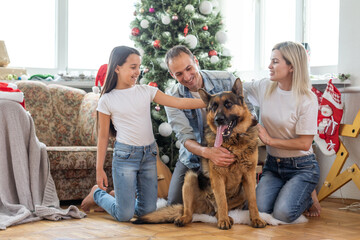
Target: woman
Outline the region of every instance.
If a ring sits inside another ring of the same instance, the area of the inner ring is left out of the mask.
[[[313,138],[317,131],[317,115],[318,107],[315,95],[311,92],[306,51],[301,44],[293,42],[282,42],[274,46],[271,56],[270,71],[270,79],[264,79],[244,84],[244,88],[253,104],[260,106],[261,120],[263,126],[259,124],[259,138],[266,144],[267,156],[262,176],[256,190],[258,207],[260,212],[273,213],[274,217],[285,222],[291,222],[295,220],[305,211],[310,215],[319,215],[320,207],[316,197],[315,188],[319,179],[319,168],[312,147]]]

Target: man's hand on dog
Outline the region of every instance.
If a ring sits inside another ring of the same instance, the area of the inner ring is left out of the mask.
[[[206,152],[206,156],[203,156],[206,158],[210,160],[216,165],[222,167],[227,167],[232,164],[235,160],[234,157],[235,157],[231,152],[226,149],[222,147],[209,147]]]

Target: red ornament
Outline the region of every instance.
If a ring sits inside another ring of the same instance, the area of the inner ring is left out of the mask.
[[[158,84],[155,82],[149,82],[148,85],[154,87],[158,87]]]
[[[210,57],[214,56],[217,56],[217,51],[213,50],[211,50],[208,52],[208,56]]]
[[[140,32],[139,28],[135,27],[131,30],[133,31],[130,33],[134,36],[138,36],[140,33]]]
[[[155,109],[156,111],[160,111],[161,108],[160,107],[158,103],[156,107],[155,105]]]
[[[208,25],[207,27],[206,25],[201,28],[205,31],[209,30],[208,29]]]
[[[185,38],[188,33],[188,24],[186,24],[186,26],[184,30],[184,37],[185,35]]]
[[[156,40],[153,42],[153,46],[156,48],[160,48],[161,46],[160,44],[160,40]]]
[[[150,13],[154,13],[155,11],[156,10],[152,7],[148,9],[150,10],[149,11]]]

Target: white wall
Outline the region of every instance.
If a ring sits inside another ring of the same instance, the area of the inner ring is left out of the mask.
[[[339,62],[338,69],[339,73],[346,73],[350,74],[351,83],[352,87],[357,85],[357,89],[360,89],[360,63],[359,59],[360,53],[360,13],[359,15],[360,4],[360,0],[340,0],[339,49]],[[353,93],[343,93],[342,98],[344,102],[344,113],[342,121],[343,124],[352,124],[355,117],[360,108],[360,91]],[[342,140],[349,153],[349,157],[345,163],[342,171],[348,167],[355,163],[360,167],[360,135],[356,138],[346,137],[341,137]],[[329,197],[360,199],[360,189],[351,181],[335,192]],[[334,161],[336,156],[328,157],[324,156],[319,150],[315,150],[317,155],[321,171],[320,175],[319,190],[323,183]],[[331,33],[329,33],[329,37],[331,37]]]
[[[339,50],[339,60],[338,71],[341,73],[347,73],[351,74],[351,80],[353,86],[360,86],[360,63],[359,59],[360,53],[360,16],[359,12],[360,8],[360,0],[340,0],[340,9]],[[330,32],[328,37],[331,37]]]

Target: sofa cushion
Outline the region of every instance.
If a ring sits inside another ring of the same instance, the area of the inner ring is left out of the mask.
[[[79,134],[79,129],[77,129],[78,118],[79,114],[80,106],[84,97],[86,93],[84,90],[69,87],[55,84],[49,84],[48,87],[52,97],[53,103],[53,107],[54,117],[53,121],[56,126],[55,136],[56,142],[51,146],[78,146],[82,145],[81,140]]]
[[[80,107],[79,116],[78,120],[77,127],[79,130],[80,138],[82,142],[81,145],[86,146],[95,146],[97,145],[96,122],[96,116],[97,112],[96,110],[98,102],[99,96],[99,94],[91,93],[87,93],[84,97],[82,103]]]
[[[96,169],[96,161],[97,147],[79,146],[75,147],[67,146],[64,147],[48,147],[46,148],[50,161],[50,166],[52,171],[57,170],[82,169]],[[104,164],[104,168],[111,167],[112,163],[112,154],[113,150],[108,147],[106,157]]]
[[[54,132],[55,124],[51,119],[55,118],[54,117],[53,112],[53,104],[50,92],[46,85],[44,83],[35,81],[17,81],[16,84],[20,90],[24,93],[26,110],[29,111],[34,121],[36,128],[36,134],[39,140],[48,146],[54,145],[56,141]]]

